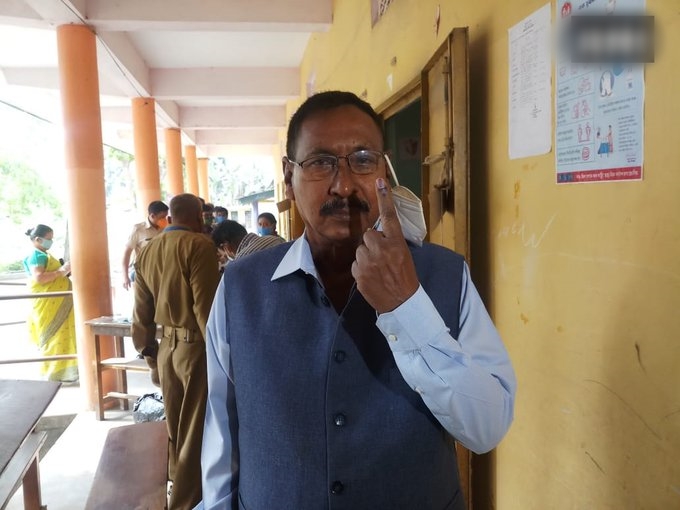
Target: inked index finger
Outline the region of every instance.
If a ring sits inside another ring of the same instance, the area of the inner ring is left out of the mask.
[[[375,183],[376,187],[376,192],[383,235],[388,238],[403,238],[400,222],[397,216],[391,190],[384,178],[377,178]]]

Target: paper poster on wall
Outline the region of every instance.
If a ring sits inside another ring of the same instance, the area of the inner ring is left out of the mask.
[[[508,30],[509,42],[509,158],[513,159],[548,153],[551,148],[551,87],[550,76],[551,68],[550,45],[550,3],[541,8]]]
[[[572,183],[642,180],[644,128],[643,110],[644,104],[644,77],[642,64],[576,64],[571,62],[569,56],[563,52],[558,52],[556,58],[556,126],[555,135],[556,183]],[[623,13],[630,14],[644,14],[644,0],[590,0],[572,1],[558,0],[556,7],[556,30],[558,34],[562,33],[570,16],[574,14],[602,15]]]

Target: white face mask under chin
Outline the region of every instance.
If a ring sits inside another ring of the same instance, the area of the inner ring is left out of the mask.
[[[404,186],[400,186],[389,157],[385,154],[385,158],[392,178],[396,184],[392,189],[392,194],[396,212],[405,239],[421,247],[427,232],[421,200],[410,190]],[[379,218],[374,228],[378,231],[382,231],[382,226]]]

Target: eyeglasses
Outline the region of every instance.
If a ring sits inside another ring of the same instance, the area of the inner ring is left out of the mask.
[[[292,160],[288,159],[288,161],[300,167],[302,171],[302,176],[308,180],[320,180],[325,179],[334,175],[338,169],[340,159],[345,159],[352,173],[359,175],[368,175],[374,173],[378,168],[380,161],[384,156],[383,152],[368,150],[359,150],[344,156],[338,156],[327,154],[321,154],[310,157],[300,162],[296,162]]]

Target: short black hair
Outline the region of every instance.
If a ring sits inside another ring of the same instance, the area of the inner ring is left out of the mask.
[[[228,210],[224,207],[220,206],[216,206],[213,208],[213,212],[217,214],[220,213],[226,215],[224,216],[228,216]]]
[[[264,218],[268,220],[272,225],[276,225],[277,221],[275,217],[272,213],[266,212],[262,212],[264,213],[259,214],[257,219]]]
[[[218,247],[227,241],[234,247],[238,246],[247,233],[246,229],[238,222],[231,220],[225,220],[216,226],[211,234],[214,244]]]
[[[382,120],[369,103],[365,102],[353,93],[344,91],[325,91],[313,95],[306,100],[297,110],[293,115],[289,123],[287,133],[286,154],[289,159],[295,160],[296,156],[297,142],[300,133],[301,127],[305,120],[316,113],[344,106],[353,106],[370,116],[379,130],[384,140],[384,132]]]
[[[160,213],[169,211],[169,207],[164,202],[160,201],[152,201],[148,206],[148,214],[158,214]]]
[[[43,238],[48,234],[53,232],[52,228],[46,225],[42,224],[37,224],[36,226],[26,231],[25,235],[29,236],[31,240],[33,240],[38,237]]]

